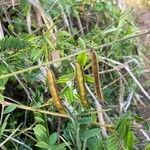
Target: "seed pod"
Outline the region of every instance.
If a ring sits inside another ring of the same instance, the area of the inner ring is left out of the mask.
[[[96,95],[99,100],[99,101],[104,102],[104,99],[101,87],[100,79],[99,72],[99,67],[98,63],[97,56],[96,52],[93,50],[91,50],[91,55],[92,67],[92,71],[94,79],[94,83]]]
[[[76,62],[75,66],[76,72],[76,76],[77,82],[79,89],[80,98],[81,102],[83,105],[84,106],[87,108],[91,107],[90,106],[89,103],[87,99],[87,95],[86,91],[84,78],[82,69],[79,63]]]
[[[65,113],[65,110],[60,98],[58,92],[57,86],[56,86],[54,74],[50,68],[47,73],[48,83],[48,87],[49,85],[50,92],[52,96],[54,104],[58,110],[62,113]]]

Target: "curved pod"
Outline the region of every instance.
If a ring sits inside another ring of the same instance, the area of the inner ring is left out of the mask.
[[[79,88],[79,92],[81,103],[82,103],[84,107],[89,108],[90,107],[89,103],[87,99],[87,94],[85,86],[84,76],[83,73],[82,68],[79,63],[76,62],[75,67],[76,71],[76,75],[77,83]]]

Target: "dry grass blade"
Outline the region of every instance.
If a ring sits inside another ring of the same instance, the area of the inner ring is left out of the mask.
[[[147,139],[145,140],[150,141],[150,136],[149,136],[147,132],[146,134],[146,131],[142,128],[138,130],[143,134],[143,136]],[[133,124],[137,126],[139,126],[134,120]],[[141,128],[141,125],[140,126]]]
[[[17,75],[14,76],[18,82],[24,90],[29,100],[32,101],[32,98],[31,98],[29,90],[27,89],[23,83],[19,78]],[[3,62],[6,66],[8,69],[9,70],[12,72],[13,72],[10,68],[8,64],[4,61]]]
[[[29,33],[33,32],[32,31],[31,28],[31,24],[32,20],[31,22],[31,17],[30,8],[26,17],[27,21],[27,28]]]
[[[20,141],[12,137],[10,137],[10,141],[11,140],[17,143],[18,144],[22,145],[28,149],[31,150],[33,149],[31,148],[23,142]],[[9,137],[7,135],[2,135],[7,138]],[[4,150],[5,150],[5,149],[4,148]]]
[[[22,109],[25,110],[34,112],[38,112],[44,114],[55,116],[60,117],[69,118],[69,116],[65,114],[52,112],[39,109],[31,107],[24,105],[15,104],[16,108]],[[12,103],[5,101],[0,100],[0,104],[4,106],[8,106],[13,104],[15,103]]]
[[[10,73],[3,75],[0,76],[0,79],[2,79],[17,75],[18,74],[19,74],[32,71],[39,68],[43,66],[47,66],[55,63],[58,62],[66,60],[68,60],[73,57],[76,56],[82,52],[85,52],[85,50],[79,52],[66,56],[67,57],[63,57],[57,60],[51,61],[44,63],[33,66],[28,68],[24,69],[11,73]]]
[[[57,29],[56,28],[54,25],[53,21],[52,20],[51,16],[50,16],[47,14],[46,14],[44,10],[41,6],[39,0],[28,0],[34,7],[38,9],[45,24],[45,25],[51,34],[51,40],[55,41],[56,39],[55,34],[54,36],[54,31],[55,33]]]
[[[0,148],[1,147],[10,139],[11,139],[11,138],[19,129],[21,125],[21,123],[8,137],[0,144]]]
[[[123,109],[124,103],[123,99],[124,95],[124,91],[125,89],[122,78],[120,78],[120,87],[119,100],[120,110],[120,112],[121,114]]]
[[[143,87],[138,80],[137,78],[136,80],[136,78],[132,72],[131,71],[128,64],[127,66],[126,64],[125,68],[126,70],[135,82],[141,90],[146,97],[150,100],[150,96],[149,95]]]
[[[1,20],[0,22],[0,39],[4,38],[4,33],[2,27]]]
[[[92,71],[94,79],[94,83],[95,87],[96,95],[99,100],[99,101],[104,102],[104,99],[101,87],[100,79],[99,72],[99,68],[97,56],[95,51],[93,50],[91,50],[91,55],[92,67]]]
[[[55,81],[54,75],[51,69],[49,69],[47,73],[48,83],[51,95],[52,95],[53,101],[56,107],[61,113],[65,113],[65,110],[63,105],[61,101],[61,99],[59,95],[57,87]]]
[[[132,90],[132,92],[128,94],[130,95],[128,95],[125,107],[123,108],[124,112],[126,112],[131,104],[131,101],[133,97],[134,92]]]
[[[94,95],[88,86],[86,84],[86,88],[94,100],[95,102],[96,109],[98,113],[97,113],[99,124],[100,122],[100,128],[102,129],[102,133],[104,137],[105,137],[109,136],[107,135],[107,131],[105,121],[103,116],[103,112],[104,112],[100,103],[99,103]]]
[[[124,74],[120,77],[110,83],[102,88],[102,90],[106,89],[107,88],[115,83],[121,79],[123,78],[121,77],[124,77],[128,75],[129,75],[128,72]],[[137,67],[132,68],[131,72],[132,71],[135,70],[139,65],[135,66]]]
[[[70,28],[70,27],[67,15],[65,14],[64,9],[60,2],[58,0],[58,6],[60,7],[63,19],[64,23],[64,28],[65,26],[68,30],[70,34],[71,33]]]
[[[76,76],[79,89],[80,98],[81,102],[83,105],[84,106],[87,108],[91,107],[90,106],[89,103],[87,99],[87,95],[85,85],[84,77],[82,69],[79,63],[76,62],[75,66],[76,72]]]
[[[19,4],[20,3],[19,0],[10,0],[12,1],[8,0],[4,0],[0,1],[0,6],[9,6],[7,7],[13,6],[14,8],[14,6]]]

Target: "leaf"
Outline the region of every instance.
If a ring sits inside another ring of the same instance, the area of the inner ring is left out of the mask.
[[[127,137],[127,146],[128,150],[133,150],[133,146],[134,138],[134,133],[131,131],[129,131]]]
[[[0,92],[0,101],[4,101],[4,97]],[[1,90],[1,89],[0,88],[0,90]]]
[[[119,123],[117,128],[118,128],[119,137],[124,138],[126,138],[127,134],[128,134],[131,122],[130,121],[128,117],[124,118],[121,118],[120,122]]]
[[[79,37],[78,41],[79,45],[80,46],[82,50],[86,50],[86,46],[84,40],[83,39]]]
[[[11,32],[14,32],[14,26],[11,24],[10,25],[9,23],[8,28]]]
[[[117,28],[113,28],[115,27],[108,29],[103,32],[103,34],[106,34],[117,31],[119,29]]]
[[[41,117],[37,116],[36,118],[35,116],[35,120],[39,123],[44,123],[44,121]]]
[[[147,146],[146,144],[145,150],[150,150],[150,144],[148,144]]]
[[[88,59],[87,54],[86,52],[83,52],[81,53],[77,56],[77,60],[79,64],[80,64],[83,68],[87,62],[87,57]]]
[[[64,143],[58,145],[55,145],[53,148],[52,146],[52,150],[66,150],[66,148],[64,147],[68,146]]]
[[[46,142],[42,141],[41,141],[39,142],[34,146],[36,146],[42,148],[48,149],[49,147],[49,146]]]
[[[103,147],[104,141],[103,143],[102,139],[98,139],[97,137],[91,137],[93,138],[90,138],[87,140],[87,144],[88,150],[103,150],[104,148]]]
[[[61,83],[59,84],[64,83],[65,83],[69,81],[73,78],[74,74],[75,73],[71,73],[67,75],[64,75],[60,77],[59,78],[57,81],[57,83]]]
[[[35,48],[31,51],[31,55],[30,56],[33,60],[34,61],[41,57],[43,55],[43,51],[44,50]]]
[[[79,124],[82,125],[90,124],[92,122],[91,117],[85,117],[80,119],[79,120]]]
[[[53,146],[54,145],[56,144],[58,137],[58,136],[57,132],[54,132],[54,133],[50,135],[49,140],[49,145]]]
[[[90,83],[94,83],[94,78],[89,75],[84,74],[85,80],[85,81]]]
[[[15,105],[17,104],[12,104],[10,105],[4,110],[4,114],[6,114],[10,113],[15,110],[17,106]]]
[[[42,141],[46,142],[47,141],[48,143],[48,137],[47,133],[46,133],[44,128],[46,127],[40,127],[43,125],[38,126],[40,125],[37,125],[33,128],[34,132],[34,133],[36,137],[38,140],[38,141]],[[44,130],[43,131],[43,129],[44,129]]]
[[[3,123],[0,127],[0,138],[1,138],[6,127],[8,118],[9,118],[9,115],[7,115],[3,122]]]
[[[119,150],[118,138],[116,134],[117,133],[115,133],[111,135],[107,138],[106,142],[107,150]]]
[[[21,5],[21,9],[25,14],[26,16],[29,10],[29,4],[28,0],[20,0],[21,2],[20,7]]]
[[[85,140],[89,138],[93,137],[99,134],[100,134],[100,129],[98,128],[93,128],[95,129],[91,129],[86,131],[81,132],[80,137],[84,140]]]
[[[7,36],[1,40],[0,41],[0,51],[5,51],[9,49],[13,50],[20,49],[18,50],[26,48],[29,44],[27,40],[24,40],[18,37],[12,37],[14,36],[7,37]]]
[[[45,127],[43,125],[39,124],[37,125],[36,126],[36,127],[42,129],[46,134],[47,131]]]
[[[70,104],[74,99],[73,87],[66,87],[64,93],[64,95],[67,99]]]

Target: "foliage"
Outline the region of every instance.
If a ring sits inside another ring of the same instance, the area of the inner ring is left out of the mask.
[[[128,109],[130,113],[118,110],[120,106],[119,99],[121,94],[120,89],[125,86],[123,93],[122,99],[126,99],[132,90],[136,94],[137,86],[131,76],[130,77],[124,68],[120,69],[127,62],[133,73],[137,74],[141,68],[137,67],[140,63],[135,52],[137,41],[132,37],[137,31],[133,21],[130,17],[130,12],[126,11],[122,13],[112,1],[93,1],[83,0],[79,1],[69,0],[60,1],[48,0],[34,1],[20,0],[19,3],[15,2],[15,6],[2,5],[0,11],[1,21],[5,36],[0,41],[0,95],[1,99],[0,104],[2,105],[0,123],[0,140],[2,149],[34,149],[57,150],[73,149],[82,150],[98,150],[102,149],[107,150],[116,150],[123,149],[129,150],[138,149],[138,139],[134,125],[136,113],[138,113],[133,111],[136,103],[132,101]],[[100,112],[98,112],[95,101],[98,97],[95,93],[95,76],[99,76],[99,70],[101,85],[97,86],[101,89],[104,96],[104,103],[102,107],[105,112],[105,117],[106,125],[101,124],[97,119]],[[97,60],[96,64],[98,65],[95,75],[93,75],[91,59],[90,55],[91,49],[96,51]],[[56,59],[52,59],[51,55],[56,49],[59,53],[61,60]],[[62,113],[56,105],[58,101],[54,102],[56,96],[64,110]],[[55,77],[50,82],[47,76],[47,69],[51,69],[51,76]],[[107,138],[103,133],[103,126],[107,131]],[[53,64],[60,62],[58,68]],[[54,89],[48,91],[48,85]],[[5,14],[10,14],[7,19]],[[145,149],[150,149],[148,144]],[[123,85],[119,81],[123,79]],[[127,104],[124,101],[124,108]],[[85,108],[85,102],[88,106]],[[55,81],[55,84],[50,84]]]

